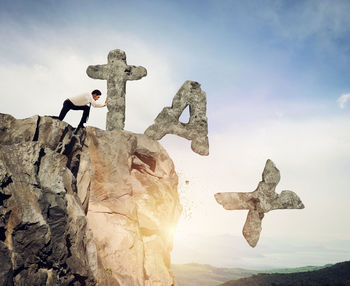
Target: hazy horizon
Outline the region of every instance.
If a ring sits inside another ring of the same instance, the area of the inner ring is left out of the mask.
[[[257,246],[253,249],[249,247],[242,236],[225,234],[216,236],[194,235],[186,243],[174,248],[172,255],[172,264],[186,264],[191,263],[206,264],[220,268],[242,268],[252,270],[261,270],[287,268],[294,268],[308,266],[323,266],[327,264],[333,264],[345,261],[349,261],[350,251],[350,240],[336,240],[326,239],[306,240],[302,238],[277,236],[263,236],[260,240]]]

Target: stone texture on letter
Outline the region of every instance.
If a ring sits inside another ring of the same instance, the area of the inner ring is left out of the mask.
[[[106,127],[107,130],[123,130],[125,122],[125,104],[126,82],[128,80],[137,80],[147,75],[147,71],[144,67],[140,66],[139,67],[127,65],[125,52],[117,49],[109,52],[108,57],[108,64],[89,66],[86,71],[89,77],[96,79],[102,79],[107,80],[107,88],[108,102],[107,107],[108,109]]]
[[[167,134],[175,134],[190,140],[192,140],[191,147],[193,151],[201,155],[209,155],[208,130],[206,111],[206,96],[205,92],[201,90],[199,83],[192,81],[186,81],[177,93],[173,99],[172,106],[170,107],[165,107],[156,118],[154,124],[147,128],[145,132],[146,135],[156,140],[160,139]],[[189,105],[190,114],[190,118],[187,124],[179,122],[179,118],[184,110]]]
[[[261,230],[261,225],[264,214],[272,210],[279,209],[303,209],[304,205],[298,196],[294,192],[285,190],[278,194],[274,191],[280,180],[280,173],[279,171],[271,160],[267,160],[262,176],[262,180],[255,191],[247,193],[231,192],[215,194],[215,198],[219,204],[221,204],[226,210],[239,210],[248,209],[249,211],[243,230],[243,234],[250,246],[255,247],[259,239]]]

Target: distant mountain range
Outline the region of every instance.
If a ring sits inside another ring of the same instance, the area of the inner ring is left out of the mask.
[[[254,275],[259,276],[258,273],[296,273],[300,272],[313,271],[332,266],[330,264],[323,266],[310,266],[295,268],[288,268],[268,270],[250,270],[239,268],[219,268],[207,265],[192,263],[189,264],[178,264],[172,265],[172,270],[175,276],[177,283],[181,286],[216,286],[225,282],[230,283],[234,283],[234,281],[229,281],[242,278],[246,278]],[[261,285],[259,284],[246,284],[249,285]],[[222,285],[231,285],[226,283]]]
[[[233,281],[229,281],[219,285],[222,286],[257,286],[255,285],[264,286],[295,286],[299,285],[308,286],[350,286],[350,261],[346,262],[339,263],[322,269],[311,271],[295,273],[283,274],[258,274],[248,278],[244,278]]]

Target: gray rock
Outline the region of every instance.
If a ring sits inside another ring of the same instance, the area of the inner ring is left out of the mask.
[[[82,147],[83,142],[72,134],[73,128],[62,122],[49,118],[36,116],[18,121],[9,115],[0,114],[0,253],[0,281],[8,285],[96,285],[93,266],[97,261],[96,249],[87,226],[87,221],[80,202],[76,192],[76,181],[74,173],[79,155],[76,150]],[[25,129],[20,123],[25,123]]]
[[[171,107],[165,107],[155,119],[155,123],[146,129],[145,134],[146,135],[153,139],[158,140],[167,134],[175,134],[192,141],[191,143],[191,147],[193,151],[201,155],[209,155],[208,128],[206,113],[206,96],[205,92],[201,90],[199,83],[192,81],[186,81],[179,90],[173,99]],[[190,114],[190,118],[188,123],[180,123],[179,118],[187,106],[189,106]]]
[[[304,205],[298,196],[293,191],[282,191],[280,195],[275,192],[275,189],[280,180],[280,173],[271,160],[267,160],[262,176],[262,180],[255,191],[246,193],[235,192],[219,193],[215,194],[215,198],[219,204],[221,204],[226,210],[249,210],[248,215],[243,230],[243,234],[250,246],[255,247],[259,239],[261,230],[262,230],[261,225],[264,214],[272,210],[281,209],[303,209]]]
[[[88,76],[95,79],[100,79],[107,80],[107,88],[108,102],[107,107],[108,109],[106,127],[107,130],[123,130],[125,123],[125,105],[126,83],[127,80],[137,80],[147,75],[147,71],[144,67],[140,66],[139,67],[127,65],[125,52],[117,49],[109,52],[108,57],[108,64],[89,66],[86,71]]]
[[[18,120],[10,115],[0,113],[0,122],[1,126],[0,135],[0,142],[3,144],[13,144],[23,142],[28,142],[33,141],[35,136],[37,127],[37,123],[39,119],[39,116],[34,116],[29,118],[23,119]]]
[[[11,266],[11,259],[10,252],[8,248],[4,242],[0,240],[0,286],[9,286],[13,285],[13,270]]]
[[[13,285],[13,271],[11,261],[11,253],[9,249],[5,243],[6,235],[7,225],[11,211],[7,207],[7,200],[11,197],[11,193],[5,188],[12,183],[12,179],[10,175],[7,171],[5,166],[1,160],[0,162],[0,286],[4,286]]]

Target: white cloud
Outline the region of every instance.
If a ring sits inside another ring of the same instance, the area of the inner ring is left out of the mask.
[[[38,28],[36,34],[28,35],[9,27],[11,36],[8,40],[6,50],[1,51],[4,58],[0,58],[0,86],[3,95],[0,112],[9,113],[18,118],[29,117],[36,114],[43,115],[58,115],[64,101],[67,97],[97,88],[101,90],[104,96],[107,92],[107,85],[105,80],[95,80],[88,77],[85,72],[88,65],[103,64],[107,62],[107,55],[110,50],[119,48],[126,51],[128,64],[133,65],[141,65],[147,68],[148,75],[140,80],[127,82],[126,111],[126,130],[142,133],[150,125],[164,106],[171,104],[171,100],[182,83],[176,83],[169,62],[171,58],[155,49],[152,43],[145,43],[140,39],[120,33],[116,30],[101,32],[90,28],[88,33],[81,30],[57,31],[53,34],[52,31]],[[105,118],[107,109],[93,109],[87,124],[105,129]],[[77,125],[81,116],[81,112],[70,112],[64,120],[73,126]],[[10,51],[11,47],[20,54],[13,55]],[[95,39],[96,45],[90,45],[91,39]],[[39,36],[45,34],[45,38]]]
[[[341,109],[344,109],[346,104],[350,97],[350,94],[343,94],[337,99],[337,103],[338,102]]]

